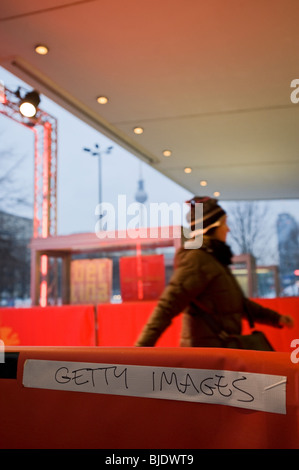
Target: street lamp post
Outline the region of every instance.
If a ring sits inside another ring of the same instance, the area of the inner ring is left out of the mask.
[[[100,147],[99,144],[95,144],[94,149],[87,148],[83,148],[84,151],[89,153],[90,155],[98,158],[98,179],[99,177],[98,186],[99,184],[98,191],[98,202],[100,206],[102,202],[102,175],[101,160],[101,156],[104,154],[110,154],[113,148],[113,146],[111,146],[107,147],[105,151],[100,151]],[[100,214],[99,217],[100,219],[102,218],[102,214]],[[101,221],[100,221],[100,225],[101,225]]]

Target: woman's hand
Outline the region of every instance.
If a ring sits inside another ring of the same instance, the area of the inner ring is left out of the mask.
[[[279,325],[284,327],[285,326],[289,328],[293,328],[294,326],[294,322],[293,318],[287,315],[281,315],[279,321]]]

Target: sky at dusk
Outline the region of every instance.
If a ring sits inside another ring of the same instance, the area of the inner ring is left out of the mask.
[[[126,196],[127,205],[134,203],[140,173],[144,180],[144,185],[148,198],[145,204],[146,208],[151,202],[171,204],[175,202],[183,204],[192,194],[167,178],[133,155],[47,98],[42,96],[40,108],[57,119],[58,125],[58,145],[57,198],[58,214],[57,218],[58,234],[67,234],[94,231],[97,218],[95,209],[98,202],[99,184],[98,159],[83,151],[85,147],[93,149],[96,143],[102,152],[102,202],[106,202],[116,207],[118,203],[118,195]],[[33,217],[34,151],[34,135],[32,131],[7,117],[0,114],[0,150],[1,154],[0,169],[0,177],[12,168],[5,189],[7,197],[1,200],[1,190],[3,195],[3,187],[0,191],[0,209],[26,217]],[[16,91],[19,85],[30,91],[32,88],[0,67],[0,78],[6,87],[12,91]],[[32,204],[26,205],[10,201],[9,195],[18,193]],[[111,154],[105,154],[106,149],[110,146],[114,146]],[[180,219],[173,222],[180,224]]]

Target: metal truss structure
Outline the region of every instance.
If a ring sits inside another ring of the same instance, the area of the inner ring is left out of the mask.
[[[19,110],[19,105],[20,99],[17,93],[3,87],[0,94],[0,113],[4,115],[26,127],[31,129],[34,133],[35,138],[34,143],[34,199],[33,222],[33,238],[46,238],[57,234],[57,120],[47,113],[42,110],[38,109],[36,116],[33,118],[27,118],[22,116]],[[47,305],[48,293],[48,279],[49,271],[48,256],[43,256],[41,260],[40,273],[40,298],[39,303],[43,306]]]

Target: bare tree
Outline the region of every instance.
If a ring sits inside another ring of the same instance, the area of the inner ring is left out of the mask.
[[[26,154],[18,155],[15,151],[11,144],[6,144],[4,137],[4,126],[0,132],[0,140],[1,144],[0,153],[0,303],[13,300],[19,298],[28,298],[30,290],[30,251],[28,247],[29,242],[32,235],[32,222],[29,218],[13,215],[13,213],[22,213],[32,208],[33,214],[33,207],[32,196],[28,190],[27,178],[23,168],[26,166]]]
[[[241,254],[248,253],[255,257],[257,264],[277,264],[277,243],[274,217],[267,203],[258,201],[243,201],[234,203],[227,208],[228,218],[228,223],[230,231],[228,240],[235,254]]]
[[[22,209],[22,208],[27,210],[33,206],[32,195],[29,190],[28,185],[24,184],[27,180],[24,174],[22,180],[23,178],[24,183],[20,182],[20,168],[25,166],[27,157],[27,154],[18,155],[15,151],[11,144],[4,144],[4,148],[1,144],[0,153],[0,209],[8,212],[13,211],[14,213],[17,208]],[[2,136],[5,134],[5,130],[4,126],[1,126],[0,137],[0,142],[3,142]]]

